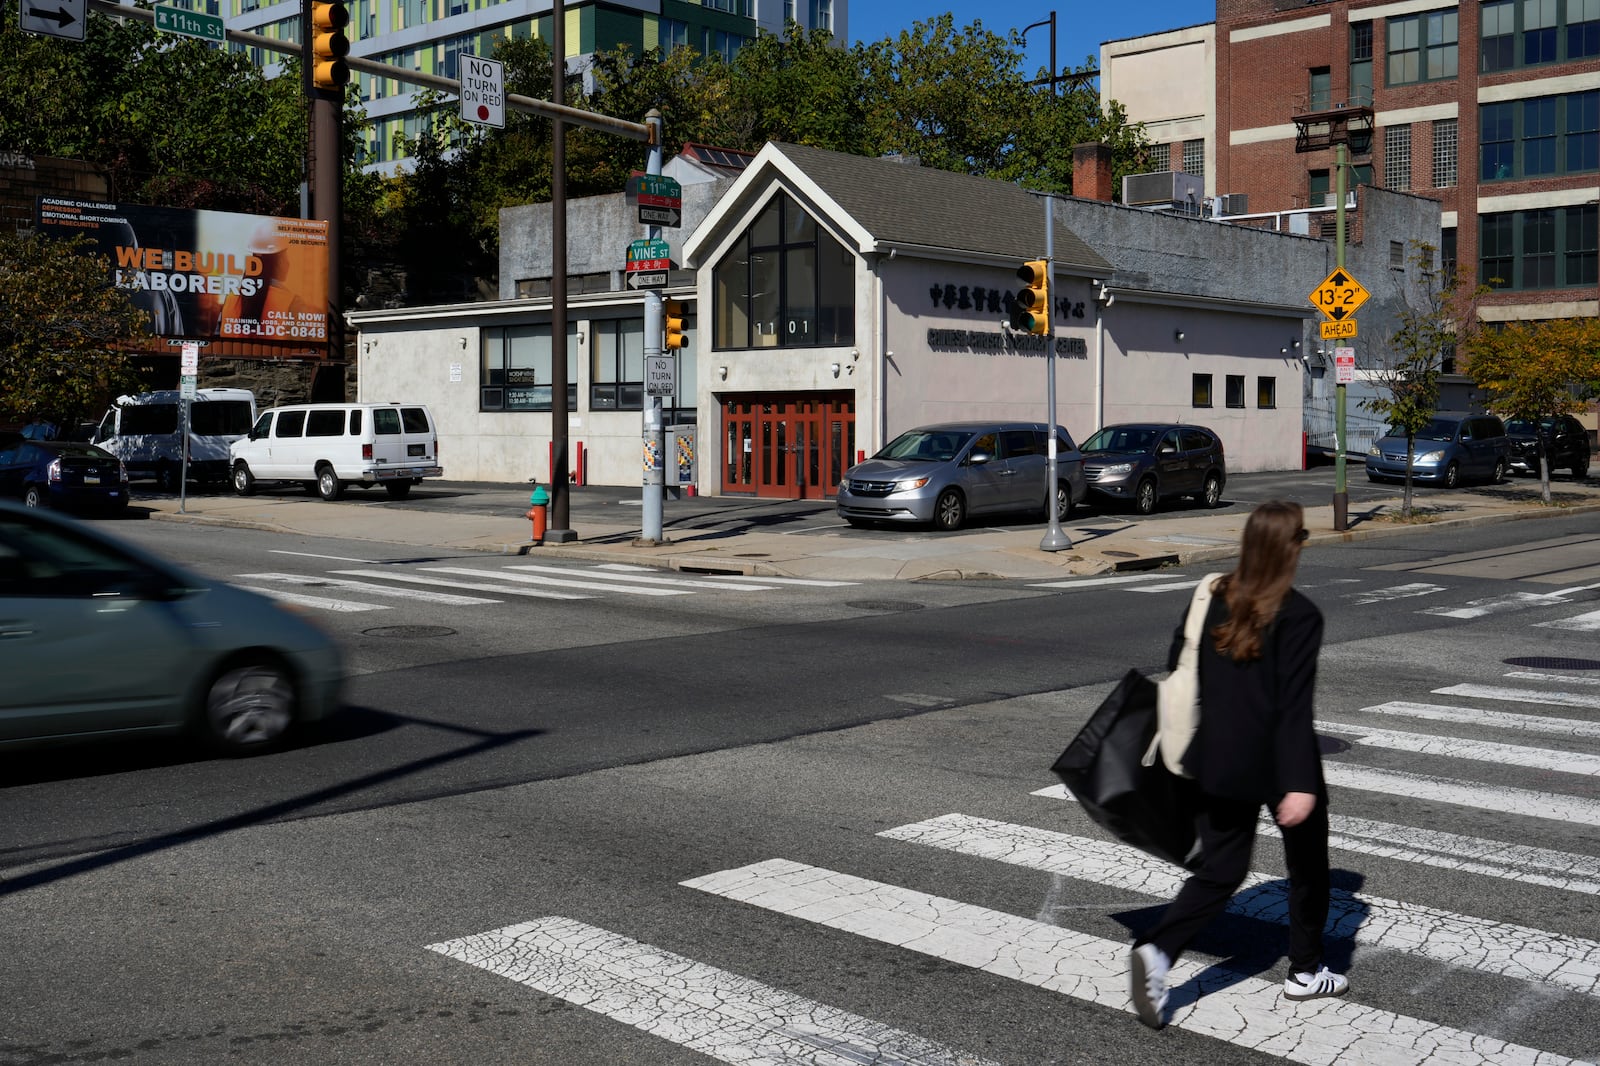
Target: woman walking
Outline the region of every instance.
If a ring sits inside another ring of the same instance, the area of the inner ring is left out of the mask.
[[[1182,765],[1194,779],[1196,824],[1202,852],[1200,865],[1152,929],[1136,941],[1131,958],[1131,997],[1140,1021],[1154,1029],[1163,1027],[1168,969],[1198,933],[1223,910],[1248,873],[1260,806],[1269,804],[1280,830],[1289,877],[1289,972],[1283,994],[1292,1001],[1337,996],[1348,991],[1348,979],[1322,966],[1322,936],[1329,908],[1328,816],[1321,759],[1313,724],[1313,692],[1324,623],[1319,609],[1291,586],[1307,534],[1300,505],[1276,500],[1257,507],[1246,522],[1237,568],[1218,580],[1199,645],[1200,722]],[[1170,659],[1174,665],[1183,640],[1181,623]]]

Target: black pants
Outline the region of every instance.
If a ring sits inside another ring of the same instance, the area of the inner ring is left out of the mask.
[[[1196,935],[1223,910],[1248,873],[1260,804],[1202,794],[1197,822],[1202,851],[1202,866],[1188,878],[1155,927],[1137,942],[1154,944],[1171,960],[1176,960]],[[1330,885],[1326,799],[1320,796],[1315,809],[1303,822],[1291,828],[1280,827],[1289,879],[1289,972],[1316,972],[1322,961],[1322,937],[1329,910]]]

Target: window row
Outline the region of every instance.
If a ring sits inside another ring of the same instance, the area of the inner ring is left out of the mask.
[[[1600,206],[1586,205],[1481,215],[1479,219],[1479,278],[1495,288],[1523,290],[1594,286],[1600,278]]]
[[[1412,189],[1412,147],[1413,129],[1410,124],[1387,126],[1384,131],[1383,188],[1407,192]],[[1456,119],[1445,119],[1432,122],[1431,183],[1433,188],[1448,188],[1456,185],[1458,178],[1458,124]]]
[[[1559,95],[1481,105],[1480,110],[1480,178],[1485,181],[1506,180],[1600,171],[1600,89]]]
[[[1194,373],[1192,377],[1192,405],[1197,408],[1211,408],[1215,406],[1213,392],[1213,375],[1208,373]],[[1242,409],[1246,407],[1246,377],[1242,375],[1225,375],[1225,407]],[[1258,376],[1256,380],[1256,408],[1261,409],[1274,409],[1276,405],[1276,378],[1272,376]]]
[[[1485,73],[1600,57],[1600,0],[1485,0],[1480,7],[1479,71]],[[1441,10],[1387,18],[1385,25],[1385,84],[1393,86],[1456,78],[1459,70],[1459,20],[1457,10]],[[1350,25],[1349,50],[1351,102],[1359,105],[1372,104],[1374,48],[1373,22],[1361,21]],[[1313,110],[1316,96],[1315,71],[1313,77]]]
[[[551,324],[544,323],[482,329],[479,377],[480,410],[546,412],[553,410]],[[642,411],[645,401],[644,318],[592,320],[587,324],[591,334],[588,386],[588,411]],[[689,343],[676,357],[676,395],[662,398],[666,417],[671,422],[694,422],[697,364],[693,351],[693,316],[685,316],[685,333]],[[579,411],[578,324],[570,321],[567,328],[566,382],[568,412]]]

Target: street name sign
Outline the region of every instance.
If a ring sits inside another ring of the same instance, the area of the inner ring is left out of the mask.
[[[667,271],[636,271],[628,274],[626,283],[629,288],[634,290],[663,288],[667,285],[669,276]]]
[[[1337,322],[1347,320],[1371,295],[1345,268],[1337,268],[1307,296],[1309,301],[1320,310],[1327,319]]]
[[[1323,321],[1319,323],[1321,339],[1352,339],[1358,336],[1357,321],[1353,316],[1340,321]]]
[[[676,179],[658,175],[635,175],[630,178],[627,187],[627,198],[637,201],[639,223],[645,224],[681,227],[681,185]]]
[[[171,5],[158,5],[154,6],[155,26],[157,31],[192,37],[222,44],[226,39],[225,20],[218,16],[188,10]]]
[[[22,31],[80,41],[85,40],[87,0],[19,0],[19,27]]]
[[[505,96],[503,62],[462,53],[459,57],[460,93],[460,114],[462,120],[499,129],[505,127]]]
[[[670,397],[674,395],[676,390],[675,369],[675,359],[671,356],[647,356],[646,361],[646,393],[650,396]]]
[[[663,272],[671,269],[671,252],[669,242],[659,239],[639,239],[630,243],[627,252],[626,269],[627,273],[646,272]]]

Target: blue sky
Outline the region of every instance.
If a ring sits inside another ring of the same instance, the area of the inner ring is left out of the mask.
[[[1063,68],[1079,65],[1090,54],[1097,56],[1101,42],[1210,22],[1215,20],[1215,2],[1181,3],[1176,0],[1080,0],[1072,5],[1056,5],[1057,60]],[[999,34],[1048,18],[1053,7],[1041,1],[1036,8],[1015,4],[996,5],[982,0],[946,0],[930,4],[925,0],[854,0],[848,7],[848,29],[851,40],[877,41],[949,10],[958,29],[980,20],[986,29]],[[1027,71],[1049,66],[1049,29],[1047,25],[1031,30],[1027,37]]]

